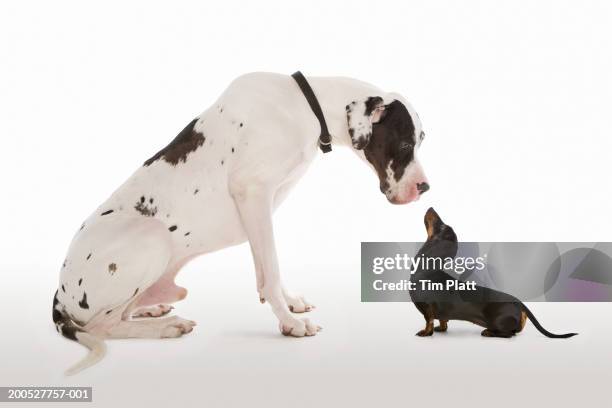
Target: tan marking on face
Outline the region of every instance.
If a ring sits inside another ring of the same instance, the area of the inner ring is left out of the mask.
[[[434,224],[436,220],[436,218],[433,212],[429,212],[431,213],[427,213],[425,221],[426,223],[426,227],[428,235],[428,239],[432,238],[434,234]]]
[[[433,225],[429,223],[428,223],[427,227],[428,239],[431,239],[433,235]]]

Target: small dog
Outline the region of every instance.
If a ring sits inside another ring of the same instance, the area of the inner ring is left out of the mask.
[[[570,338],[578,333],[554,334],[544,329],[528,308],[519,300],[511,295],[488,288],[475,285],[474,290],[467,291],[445,290],[435,291],[423,290],[420,281],[442,284],[444,288],[450,286],[455,288],[459,285],[449,285],[447,281],[458,281],[442,270],[428,270],[423,268],[424,263],[421,263],[410,277],[411,282],[416,282],[415,289],[410,292],[412,301],[425,318],[426,328],[415,334],[421,337],[430,336],[435,332],[447,332],[448,320],[462,320],[471,322],[485,328],[481,333],[481,336],[509,338],[522,331],[528,318],[541,333],[550,338]],[[457,237],[452,228],[444,223],[433,208],[428,208],[424,220],[428,236],[427,240],[418,253],[417,257],[446,259],[455,257],[458,249]],[[434,327],[434,319],[438,319],[441,325]]]

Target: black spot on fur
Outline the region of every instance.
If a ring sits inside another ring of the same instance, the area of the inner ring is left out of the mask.
[[[67,263],[67,259],[66,259],[63,261],[62,268],[65,268]]]
[[[205,142],[205,138],[203,134],[194,130],[194,127],[198,119],[198,117],[189,123],[169,144],[149,159],[144,162],[144,166],[148,166],[161,158],[175,167],[179,162],[186,162],[188,154],[199,148]]]
[[[377,106],[378,106],[383,103],[383,99],[381,97],[375,96],[377,97],[370,97],[366,100],[365,105],[365,111],[364,113],[366,117],[370,116]]]
[[[110,214],[114,212],[114,210],[108,210],[106,211],[102,213],[101,212],[101,216],[104,216]]]
[[[86,258],[86,260],[89,260],[91,258],[92,254],[90,252]]]
[[[73,341],[77,341],[76,332],[81,332],[82,330],[76,326],[64,312],[60,310],[60,305],[57,296],[59,291],[56,291],[53,301],[52,310],[52,319],[56,326],[56,330],[60,333],[65,337]]]
[[[222,167],[224,164],[224,160],[222,160],[221,163]]]
[[[84,278],[80,278],[78,282],[78,285],[81,286],[83,279]]]
[[[240,123],[239,126],[242,127],[243,127],[243,123]]]
[[[112,275],[114,275],[117,270],[117,265],[114,263],[110,263],[108,266],[108,272]]]
[[[105,314],[107,315],[111,313],[112,311],[112,309],[107,311],[106,312]]]
[[[168,228],[170,232],[175,232],[173,231],[177,230],[177,226],[175,225],[174,225],[172,226],[171,226]]]
[[[56,324],[61,318],[61,314],[56,308],[59,302],[57,297],[58,293],[58,291],[56,291],[54,296],[52,310],[53,320]]]
[[[89,306],[87,302],[87,295],[84,291],[82,300],[78,302],[79,307],[80,307],[83,309],[89,309]]]
[[[85,226],[85,223],[83,223],[79,229],[79,231],[83,230]]]
[[[61,287],[63,292],[65,293],[66,291],[64,286],[63,283]]]
[[[195,195],[199,193],[199,189],[196,188],[193,193]]]
[[[139,288],[136,288],[132,296],[132,297],[137,296],[135,295],[139,292]]]
[[[154,200],[153,198],[150,198],[149,201],[150,204],[153,204]]]
[[[144,196],[141,196],[139,202],[138,200],[134,207],[136,211],[140,213],[141,215],[149,217],[153,217],[157,214],[158,210],[157,206],[152,206],[153,200],[153,198],[150,198],[149,201],[150,204],[146,203],[146,200]]]
[[[235,152],[235,148],[233,147],[232,146],[231,152],[234,153]]]
[[[187,232],[183,235],[185,236],[189,236],[190,234],[190,232]]]

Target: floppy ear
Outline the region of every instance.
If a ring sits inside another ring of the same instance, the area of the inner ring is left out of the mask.
[[[385,112],[385,105],[382,97],[376,96],[372,96],[364,100],[354,101],[346,106],[348,129],[352,142],[354,148],[360,150],[366,147],[372,134],[372,125],[379,122],[384,118]]]

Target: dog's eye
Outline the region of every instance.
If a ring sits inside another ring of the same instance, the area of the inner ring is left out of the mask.
[[[401,151],[406,151],[412,148],[414,146],[411,143],[407,142],[402,142],[401,144],[400,142],[399,149]]]

